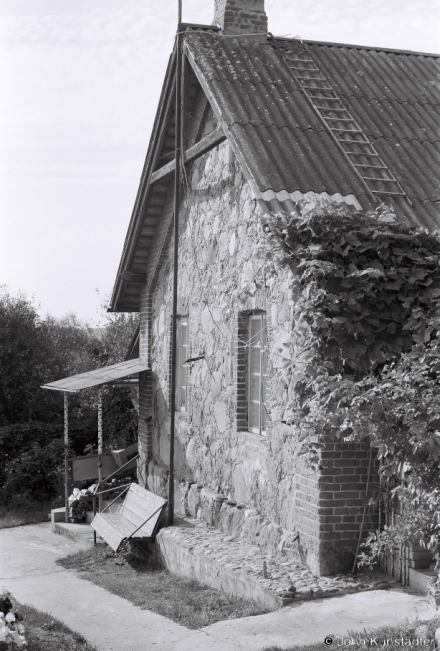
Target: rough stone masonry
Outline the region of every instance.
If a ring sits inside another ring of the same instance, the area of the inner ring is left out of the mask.
[[[226,141],[187,167],[184,177],[185,187],[180,212],[178,314],[187,318],[189,337],[186,411],[176,413],[175,466],[176,510],[182,514],[201,519],[228,534],[258,546],[272,556],[281,555],[285,561],[306,562],[317,576],[351,569],[366,497],[368,450],[331,443],[322,451],[321,470],[312,473],[298,457],[298,432],[287,424],[289,405],[293,402],[294,388],[307,357],[298,344],[301,324],[293,323],[294,295],[290,270],[276,263],[278,254],[264,231],[264,216],[229,145]],[[173,198],[169,196],[147,265],[147,283],[143,289],[141,308],[140,354],[151,369],[141,377],[139,400],[140,482],[158,495],[167,495],[169,444],[170,333],[172,294],[172,220]],[[264,435],[247,431],[247,347],[246,318],[255,312],[264,314],[267,331],[266,427]],[[220,24],[224,33],[268,33],[263,0],[216,0],[214,22]],[[201,138],[218,126],[211,108]]]
[[[178,512],[199,518],[234,536],[241,537],[273,554],[307,562],[315,573],[324,574],[347,569],[353,561],[366,486],[367,450],[330,444],[323,452],[323,470],[314,474],[297,458],[298,440],[296,431],[284,422],[298,370],[291,357],[295,330],[292,321],[293,296],[290,270],[280,266],[276,274],[266,275],[273,246],[263,230],[261,214],[228,143],[223,143],[193,164],[188,170],[186,190],[180,216],[179,314],[188,317],[189,339],[188,358],[199,358],[188,365],[188,400],[186,412],[177,413],[175,450],[176,506]],[[172,279],[172,242],[169,234],[172,212],[171,200],[158,237],[158,253],[150,262],[149,278],[156,271],[156,282],[145,287],[141,312],[141,355],[151,364],[140,390],[141,481],[151,490],[165,496],[167,491],[169,446],[169,380]],[[239,336],[240,316],[255,310],[265,312],[267,327],[267,426],[265,435],[251,433],[242,427],[239,410],[241,401],[240,369],[242,341]]]

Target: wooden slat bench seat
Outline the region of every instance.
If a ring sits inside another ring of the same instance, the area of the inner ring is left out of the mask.
[[[93,528],[116,553],[123,543],[129,539],[138,539],[149,540],[153,539],[158,527],[160,518],[167,501],[160,497],[133,483],[129,488],[124,501],[117,513],[100,513],[96,514],[91,524]]]

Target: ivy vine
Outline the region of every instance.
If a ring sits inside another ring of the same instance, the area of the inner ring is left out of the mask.
[[[438,233],[416,228],[398,221],[391,208],[383,205],[374,211],[360,211],[312,195],[299,204],[296,214],[276,213],[267,224],[268,235],[278,243],[284,253],[282,261],[293,272],[292,283],[295,293],[292,346],[303,354],[292,354],[293,364],[302,364],[301,372],[293,371],[294,390],[289,408],[289,422],[297,428],[302,445],[301,453],[307,453],[313,465],[319,458],[319,450],[329,438],[345,441],[370,441],[381,461],[381,475],[387,480],[394,479],[393,495],[398,494],[404,507],[400,527],[371,533],[366,561],[395,545],[417,540],[426,544],[438,555],[440,527],[438,516],[440,487],[438,464],[440,457],[440,238]]]

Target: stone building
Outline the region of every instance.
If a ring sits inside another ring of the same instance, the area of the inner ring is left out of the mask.
[[[412,223],[429,228],[439,226],[438,124],[439,70],[437,55],[273,37],[268,31],[263,0],[216,0],[213,26],[183,24],[184,88],[182,144],[186,161],[181,179],[178,309],[178,388],[175,406],[169,400],[174,145],[176,52],[170,59],[151,139],[113,293],[111,311],[140,311],[139,356],[151,369],[142,374],[139,395],[140,482],[163,496],[167,495],[170,409],[176,409],[175,474],[176,512],[191,515],[286,558],[301,556],[318,575],[340,571],[352,564],[366,492],[368,452],[360,448],[331,444],[323,452],[322,468],[314,474],[297,459],[298,435],[285,421],[296,366],[289,346],[295,330],[291,315],[294,302],[288,268],[270,273],[271,244],[264,232],[264,215],[281,209],[289,212],[310,192],[358,207],[374,206],[379,200],[391,201],[398,215]]]

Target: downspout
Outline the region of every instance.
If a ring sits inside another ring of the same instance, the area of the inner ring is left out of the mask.
[[[172,526],[174,522],[174,451],[175,429],[176,378],[177,372],[176,364],[177,352],[176,348],[177,310],[178,259],[179,229],[179,208],[181,140],[181,88],[182,66],[182,0],[178,0],[178,21],[176,39],[176,81],[175,104],[175,163],[174,186],[174,226],[173,259],[173,285],[172,308],[171,355],[171,380],[170,403],[170,440],[169,463],[169,486],[168,509],[168,525]]]

